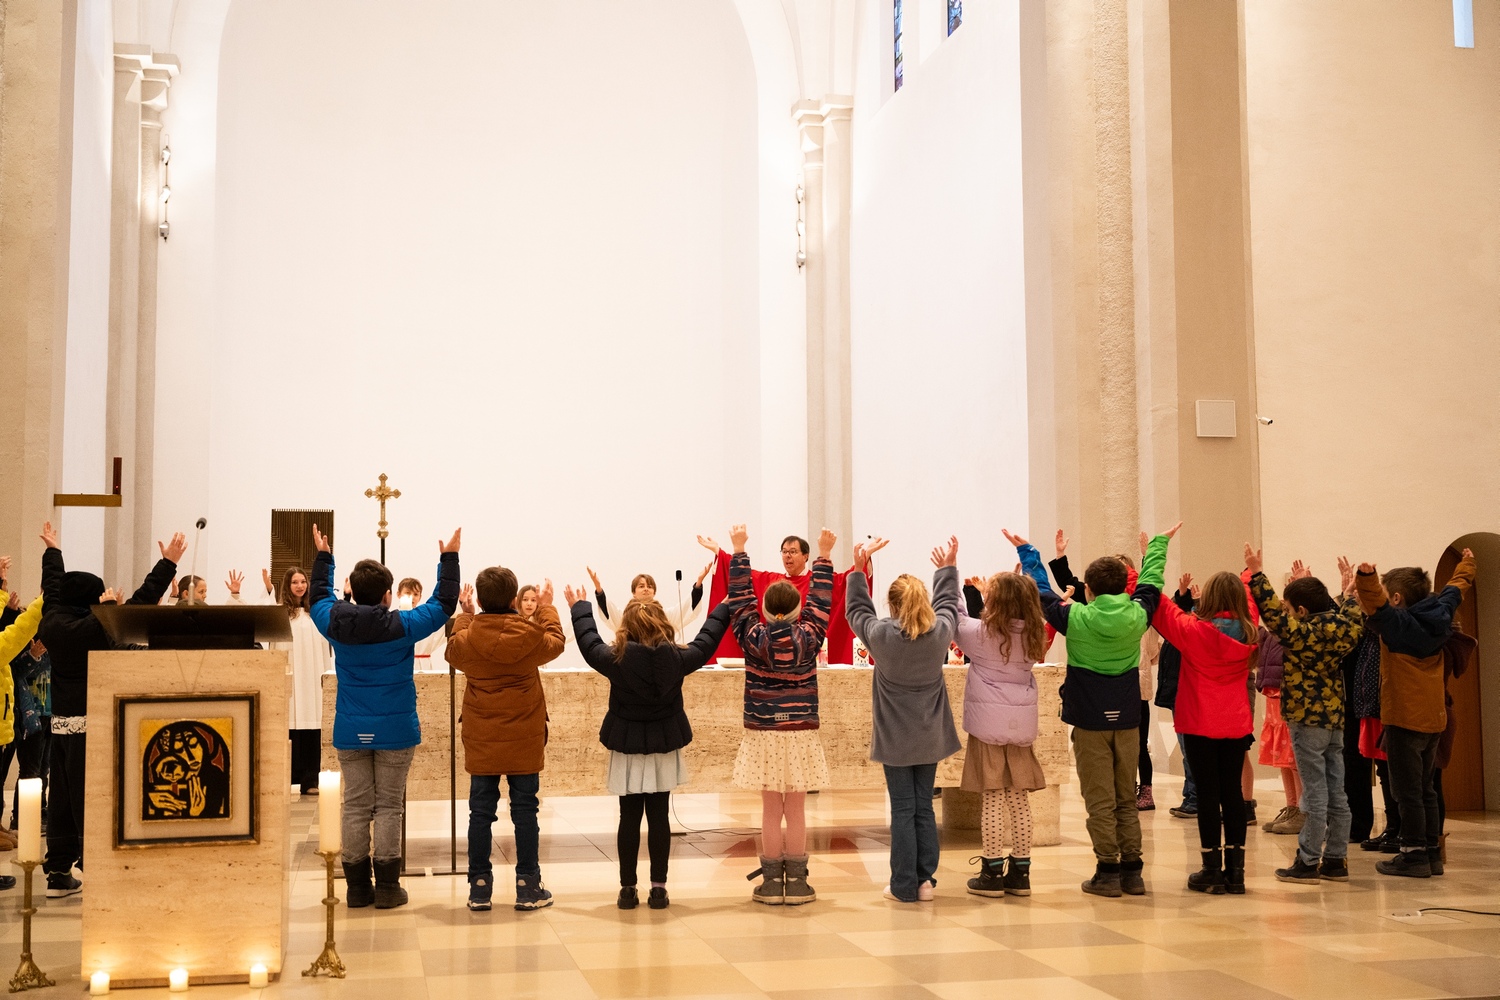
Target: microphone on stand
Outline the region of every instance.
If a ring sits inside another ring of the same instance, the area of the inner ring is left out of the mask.
[[[179,599],[179,604],[196,604],[196,566],[201,533],[206,526],[206,518],[201,517],[197,519],[193,549],[193,558],[190,570],[188,587],[191,594]]]
[[[681,642],[685,635],[684,615],[683,606],[681,584],[683,577],[683,571],[677,568],[675,575],[677,585],[679,626],[678,631],[678,640]]]

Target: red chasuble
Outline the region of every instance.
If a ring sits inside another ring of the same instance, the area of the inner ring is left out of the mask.
[[[835,574],[830,621],[827,632],[828,662],[832,664],[853,664],[853,635],[846,617],[846,581],[850,570]],[[810,571],[794,578],[779,572],[752,570],[752,581],[758,604],[763,601],[765,591],[776,581],[786,581],[795,586],[805,603],[811,580]],[[731,553],[721,548],[718,553],[709,593],[709,613],[725,599],[728,589],[728,577]],[[720,658],[743,658],[743,653],[731,629],[727,630],[714,657],[708,661],[713,664]]]

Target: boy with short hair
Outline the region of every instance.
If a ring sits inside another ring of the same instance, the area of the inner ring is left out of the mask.
[[[1139,661],[1142,637],[1148,629],[1160,598],[1169,541],[1181,523],[1150,541],[1133,594],[1127,595],[1128,567],[1116,556],[1101,557],[1090,564],[1083,576],[1089,603],[1069,603],[1046,591],[1040,595],[1048,622],[1067,637],[1068,664],[1062,694],[1062,721],[1074,727],[1072,737],[1078,776],[1088,814],[1087,827],[1096,857],[1096,873],[1081,886],[1085,893],[1109,897],[1144,894],[1141,828],[1137,809],[1135,781],[1139,752]]]
[[[1345,692],[1342,663],[1363,634],[1363,621],[1358,602],[1353,597],[1354,567],[1340,558],[1342,600],[1336,602],[1321,581],[1297,567],[1279,599],[1263,571],[1262,553],[1245,544],[1245,564],[1251,574],[1249,585],[1264,626],[1282,646],[1281,714],[1287,724],[1303,791],[1299,807],[1305,816],[1293,864],[1274,873],[1279,881],[1307,884],[1349,880],[1347,857],[1351,817],[1344,785]]]
[[[1453,618],[1476,574],[1473,551],[1465,549],[1448,585],[1437,596],[1431,593],[1431,580],[1421,567],[1401,567],[1377,578],[1374,564],[1361,563],[1356,580],[1359,602],[1368,617],[1366,626],[1380,636],[1381,717],[1390,778],[1400,814],[1400,851],[1392,858],[1377,863],[1377,870],[1385,875],[1423,878],[1444,874],[1439,843],[1440,820],[1438,795],[1433,783],[1438,745],[1447,721],[1444,680],[1444,648],[1453,634]]]
[[[457,606],[461,528],[444,545],[441,541],[438,583],[430,600],[409,612],[390,609],[392,574],[383,564],[367,559],[356,564],[349,578],[353,603],[338,601],[334,595],[334,561],[329,540],[313,525],[313,535],[318,552],[310,578],[310,615],[318,630],[333,646],[338,683],[333,738],[343,774],[342,855],[348,907],[392,908],[407,903],[407,893],[401,886],[401,831],[407,773],[421,737],[413,675],[415,643],[441,628]]]
[[[493,870],[491,862],[492,828],[497,816],[501,776],[507,780],[516,844],[516,911],[533,910],[552,905],[552,895],[542,883],[539,862],[538,792],[547,736],[547,707],[538,668],[562,654],[565,642],[549,579],[539,591],[539,608],[529,619],[512,607],[519,587],[513,571],[497,566],[480,571],[472,588],[465,587],[460,598],[463,613],[456,618],[447,649],[448,662],[466,675],[461,719],[466,769],[470,774],[468,852],[469,910],[484,911],[491,909]]]

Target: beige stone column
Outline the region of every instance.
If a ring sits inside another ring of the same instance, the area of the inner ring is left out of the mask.
[[[151,462],[155,404],[154,369],[157,253],[161,182],[160,155],[160,114],[177,67],[176,58],[153,53],[147,45],[116,46],[112,161],[109,371],[106,409],[106,453],[123,458],[123,506],[106,512],[104,574],[111,583],[128,586],[151,561]]]
[[[39,582],[41,546],[35,539],[40,524],[54,515],[52,499],[60,475],[67,304],[68,246],[70,216],[76,8],[75,0],[8,0],[0,5],[0,352],[8,379],[0,398],[0,552],[16,557],[11,576],[18,588],[34,595]]]
[[[851,557],[854,534],[852,507],[852,388],[850,368],[849,237],[852,191],[852,98],[830,95],[819,101],[804,101],[793,111],[802,137],[807,262],[805,267],[807,332],[808,490],[808,534],[826,526],[837,532],[840,540],[834,559],[841,566]]]

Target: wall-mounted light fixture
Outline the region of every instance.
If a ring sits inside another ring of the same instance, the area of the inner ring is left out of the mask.
[[[160,156],[162,168],[162,183],[159,195],[161,206],[161,220],[158,226],[158,235],[165,242],[169,237],[171,227],[168,218],[169,204],[172,192],[170,184],[170,163],[172,152],[169,144],[170,136],[164,136],[164,142]]]
[[[797,220],[796,224],[797,242],[796,264],[799,270],[805,266],[807,261],[806,246],[805,199],[806,194],[803,186],[800,182],[795,189],[795,194],[797,205]]]

